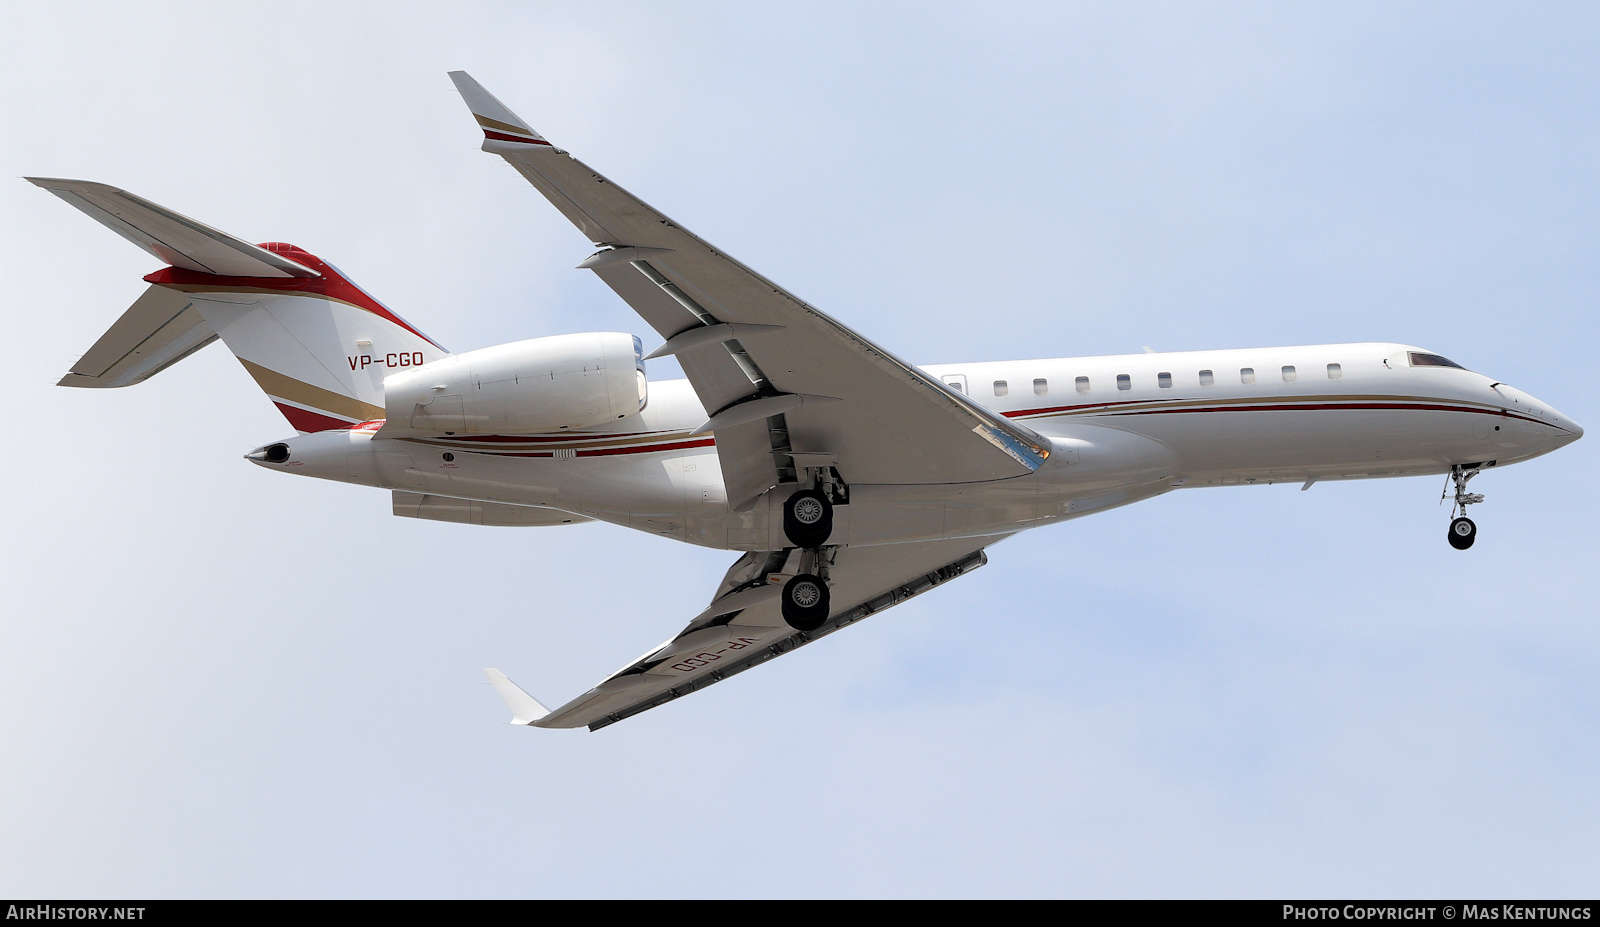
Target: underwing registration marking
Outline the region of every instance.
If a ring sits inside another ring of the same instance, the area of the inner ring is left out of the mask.
[[[715,661],[720,660],[724,653],[741,651],[758,642],[756,638],[740,637],[730,640],[723,648],[712,651],[703,651],[671,665],[671,668],[683,672],[688,672],[706,666]]]

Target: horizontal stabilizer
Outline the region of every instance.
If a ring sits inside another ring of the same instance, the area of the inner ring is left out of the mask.
[[[144,381],[217,339],[217,333],[192,304],[187,294],[159,286],[151,286],[76,363],[57,385],[72,387],[110,388],[128,386]]]
[[[48,190],[160,260],[175,267],[214,275],[283,278],[321,276],[318,272],[261,247],[229,235],[115,187],[86,181],[32,177],[24,179]]]
[[[503,672],[493,668],[485,668],[483,671],[496,691],[513,714],[513,719],[508,723],[524,725],[532,724],[546,716],[549,712],[544,706],[514,683]]]

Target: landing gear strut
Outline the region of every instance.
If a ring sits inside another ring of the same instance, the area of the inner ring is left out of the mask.
[[[1454,485],[1454,497],[1452,509],[1453,519],[1448,530],[1448,540],[1451,546],[1458,550],[1465,550],[1471,547],[1476,539],[1477,529],[1475,523],[1466,516],[1466,506],[1484,501],[1484,495],[1467,492],[1467,483],[1481,471],[1476,465],[1454,465],[1450,472],[1450,478]],[[1449,495],[1450,488],[1448,483],[1440,501]]]

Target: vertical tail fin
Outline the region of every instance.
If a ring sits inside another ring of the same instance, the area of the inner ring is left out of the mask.
[[[291,245],[270,242],[262,247],[318,272],[316,278],[220,277],[175,267],[166,268],[144,278],[152,284],[184,294],[298,431],[322,431],[385,417],[383,380],[388,374],[443,358],[447,352],[317,257]]]
[[[81,181],[29,178],[170,265],[144,278],[153,286],[72,369],[61,385],[123,386],[144,380],[219,336],[297,431],[329,430],[384,417],[383,378],[390,373],[448,356],[444,349],[350,281],[333,266],[295,246],[282,243],[250,244],[113,187]]]

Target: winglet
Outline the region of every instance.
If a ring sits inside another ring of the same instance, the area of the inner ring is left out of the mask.
[[[485,668],[483,672],[507,706],[514,713],[510,724],[530,725],[549,714],[548,709],[514,683],[503,672],[493,668]]]
[[[519,143],[550,147],[550,143],[537,133],[476,81],[466,71],[451,71],[449,76],[453,82],[484,132],[486,140]]]

